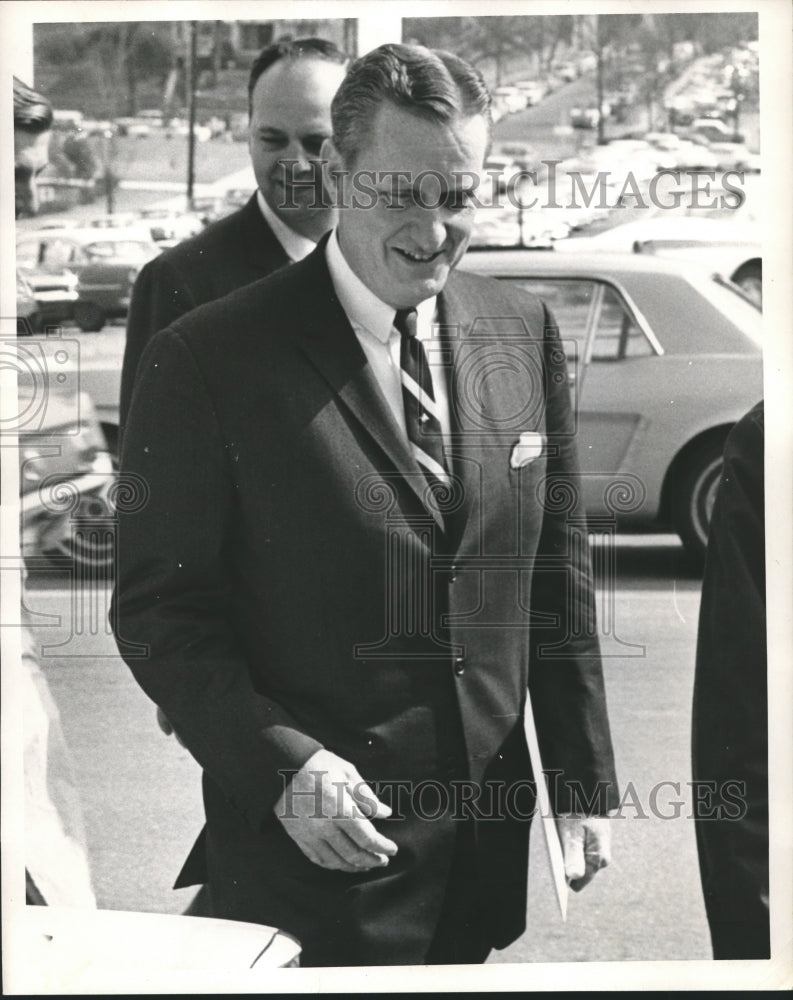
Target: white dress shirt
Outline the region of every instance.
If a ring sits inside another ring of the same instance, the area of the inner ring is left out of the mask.
[[[300,261],[309,255],[316,248],[316,242],[292,230],[271,208],[264,198],[261,191],[257,189],[257,202],[262,213],[277,239],[292,262]]]
[[[327,263],[336,294],[351,324],[375,377],[398,424],[407,438],[402,392],[400,359],[401,335],[394,327],[395,310],[377,297],[352,270],[344,257],[334,229],[327,245]],[[436,297],[431,297],[417,305],[417,337],[424,345],[433,379],[433,392],[438,409],[444,440],[447,444],[451,433],[448,382],[448,366],[442,363],[442,347],[435,324]]]

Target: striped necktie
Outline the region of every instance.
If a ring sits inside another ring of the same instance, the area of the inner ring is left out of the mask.
[[[438,488],[449,484],[449,474],[444,461],[442,430],[439,411],[434,397],[431,373],[424,346],[417,336],[417,309],[397,310],[394,321],[394,327],[401,335],[400,359],[402,392],[407,433],[414,456],[421,467],[433,492]]]

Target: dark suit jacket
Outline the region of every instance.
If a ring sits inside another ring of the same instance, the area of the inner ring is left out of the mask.
[[[758,403],[735,427],[726,441],[722,476],[712,515],[700,610],[693,709],[693,778],[703,784],[703,796],[697,801],[696,828],[702,882],[715,959],[757,959],[769,957],[768,731],[764,522],[764,404]],[[713,794],[705,794],[705,783],[711,783]]]
[[[322,243],[308,259],[193,312],[156,337],[143,358],[123,450],[122,468],[148,484],[146,503],[135,513],[121,513],[118,573],[112,614],[119,641],[149,644],[148,658],[125,657],[143,689],[161,705],[204,771],[208,866],[215,914],[281,926],[301,938],[308,964],[419,964],[427,953],[446,885],[456,828],[450,811],[429,822],[410,799],[380,826],[400,847],[388,868],[354,876],[318,868],[305,858],[271,813],[288,777],[322,745],[351,762],[390,799],[396,783],[471,781],[484,815],[498,815],[486,798],[531,778],[521,719],[530,684],[545,766],[558,772],[553,789],[558,810],[575,808],[575,784],[604,810],[618,805],[585,531],[578,515],[574,429],[559,338],[538,300],[472,275],[452,275],[438,303],[453,363],[451,403],[455,440],[451,459],[460,494],[443,530],[424,504],[422,475],[382,395],[330,282]],[[491,944],[502,948],[525,929],[528,825],[513,814],[528,811],[525,793],[500,804],[513,818],[476,820],[478,879]],[[547,453],[520,468],[511,468],[513,446],[527,430],[547,436]],[[418,580],[427,627],[413,617]]]
[[[289,262],[287,255],[262,215],[255,194],[244,207],[210,225],[203,232],[164,252],[143,267],[134,285],[127,323],[127,335],[121,380],[120,427],[123,434],[139,361],[147,343],[154,334],[170,325],[174,320],[202,304],[222,297],[234,290],[266,276]]]

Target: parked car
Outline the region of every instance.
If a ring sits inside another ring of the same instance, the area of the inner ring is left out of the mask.
[[[732,426],[763,394],[759,311],[730,283],[699,268],[643,255],[619,255],[596,251],[574,255],[554,250],[481,251],[468,252],[461,269],[497,277],[528,289],[544,299],[558,322],[567,354],[578,422],[577,438],[582,467],[582,487],[588,514],[616,518],[619,524],[675,529],[694,560],[702,564],[711,510],[719,477],[724,440]]]
[[[588,107],[584,108],[578,107],[572,107],[569,112],[570,123],[573,128],[580,129],[593,129],[597,128],[600,118],[600,110],[596,107]]]
[[[119,135],[138,139],[148,138],[152,132],[152,124],[146,120],[128,116],[115,119],[115,124]]]
[[[526,106],[531,107],[537,105],[545,96],[547,92],[547,88],[546,84],[538,80],[518,80],[513,85],[524,93],[526,100]]]
[[[607,230],[594,236],[569,239],[561,246],[565,252],[582,252],[586,254],[605,252],[634,252],[647,253],[689,261],[721,274],[739,286],[760,307],[762,303],[762,252],[759,229],[756,223],[743,223],[726,219],[688,217],[669,208],[663,214],[635,220]]]
[[[65,269],[52,273],[33,269],[24,273],[17,269],[17,334],[28,334],[40,332],[50,326],[57,325],[72,319],[74,306],[78,298],[78,278],[72,271]]]
[[[579,77],[579,68],[576,62],[572,60],[556,62],[552,63],[552,70],[563,82],[568,83],[573,81]]]
[[[183,212],[166,209],[153,209],[144,209],[139,212],[139,218],[148,228],[151,237],[156,243],[161,244],[167,242],[172,245],[199,233],[203,230],[204,224],[200,216],[193,212]]]
[[[60,274],[66,267],[78,277],[78,297],[74,304],[73,319],[83,331],[100,331],[108,319],[125,317],[128,310],[132,286],[142,266],[161,250],[153,240],[145,238],[138,230],[85,228],[70,230],[35,230],[22,232],[17,241],[17,263],[26,272],[38,271]]]
[[[685,130],[685,134],[692,138],[697,138],[710,142],[734,142],[739,143],[743,142],[743,136],[718,118],[703,118],[696,118]]]
[[[516,86],[502,86],[494,89],[492,93],[494,103],[503,105],[504,109],[509,113],[515,113],[525,109],[527,105],[526,93]]]
[[[52,377],[42,381],[29,378],[22,365],[18,378],[19,413],[36,417],[20,421],[18,441],[21,508],[20,545],[22,557],[32,566],[50,565],[94,578],[106,576],[112,571],[114,547],[112,532],[102,530],[101,521],[111,516],[114,475],[113,462],[89,395],[69,387],[60,388]]]

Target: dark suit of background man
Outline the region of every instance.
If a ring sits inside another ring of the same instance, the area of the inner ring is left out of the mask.
[[[305,965],[362,965],[479,962],[517,938],[525,929],[528,829],[534,796],[521,716],[529,687],[559,822],[572,886],[580,889],[609,859],[608,811],[618,802],[599,651],[586,534],[576,503],[577,462],[564,356],[553,322],[540,301],[495,281],[451,273],[467,246],[473,221],[471,178],[481,173],[489,139],[490,99],[480,75],[455,55],[388,44],[355,61],[332,103],[333,139],[324,146],[326,186],[340,205],[339,225],[308,258],[184,317],[154,337],[142,360],[122,453],[122,469],[147,483],[147,499],[138,514],[122,515],[113,620],[120,638],[149,645],[148,657],[126,660],[142,688],[167,714],[203,770],[209,885],[214,915],[278,926],[301,940]]]
[[[770,958],[769,895],[768,730],[764,501],[764,407],[761,401],[735,425],[725,444],[723,471],[711,519],[700,610],[693,708],[693,777],[704,789],[696,804],[696,828],[702,886],[715,959],[759,959]]]
[[[331,42],[310,38],[275,43],[262,51],[251,66],[248,86],[250,123],[249,146],[258,190],[244,207],[208,227],[205,231],[158,256],[143,268],[134,287],[127,325],[127,338],[121,382],[120,425],[125,426],[139,359],[150,337],[190,310],[265,276],[284,265],[307,255],[322,235],[333,227],[336,215],[319,201],[308,181],[314,177],[314,162],[325,138],[330,135],[330,102],[344,74],[345,55]],[[282,162],[291,161],[293,165],[287,173]]]

